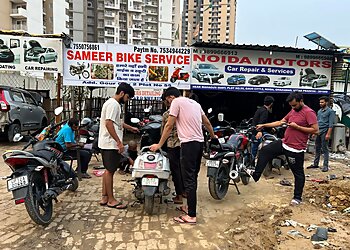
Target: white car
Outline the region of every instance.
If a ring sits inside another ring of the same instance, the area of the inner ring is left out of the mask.
[[[309,75],[303,78],[300,84],[302,86],[310,86],[313,88],[321,87],[329,85],[328,84],[328,79],[326,75],[321,74],[317,74],[315,75]]]
[[[281,77],[279,78],[272,83],[276,86],[282,86],[291,85],[292,83],[291,79],[288,77]]]

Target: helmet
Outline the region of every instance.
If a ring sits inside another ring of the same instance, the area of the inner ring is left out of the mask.
[[[81,126],[84,127],[86,126],[87,127],[91,125],[92,124],[92,120],[91,119],[86,117],[87,118],[83,118],[81,122]]]

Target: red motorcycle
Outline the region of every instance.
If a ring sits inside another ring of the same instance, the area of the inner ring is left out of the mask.
[[[188,81],[190,76],[188,72],[181,72],[183,69],[183,67],[177,67],[174,72],[173,72],[171,77],[170,80],[173,83],[177,81],[178,80],[184,80],[186,82]]]

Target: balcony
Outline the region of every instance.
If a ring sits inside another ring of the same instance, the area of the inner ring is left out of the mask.
[[[143,0],[134,0],[134,2],[143,3]]]
[[[146,39],[152,39],[150,40],[158,39],[157,36],[156,36],[147,35],[143,37]]]
[[[105,37],[114,37],[115,35],[115,33],[111,31],[105,31],[105,35],[104,33]]]
[[[27,18],[27,10],[23,8],[18,8],[16,9],[12,9],[12,13],[10,15],[11,17],[16,18]]]
[[[13,24],[12,27],[13,30],[21,30],[26,31],[27,29],[27,25],[25,24]]]
[[[116,25],[115,22],[111,21],[106,21],[105,23],[105,27],[113,27],[113,29]]]
[[[154,11],[150,11],[150,10],[146,12],[147,14],[152,15],[158,15],[158,13]]]
[[[127,22],[127,19],[119,19],[119,22]]]
[[[153,23],[157,23],[157,19],[153,18],[149,18],[144,20],[146,21],[144,22]]]
[[[133,20],[138,21],[142,21],[142,19],[141,15],[133,15]]]
[[[142,30],[142,26],[138,25],[134,25],[130,28],[133,28],[135,30]]]
[[[10,2],[17,4],[27,3],[27,0],[10,0]]]
[[[115,13],[114,12],[106,11],[105,12],[105,17],[110,17],[114,18],[115,17]]]
[[[158,7],[157,3],[156,2],[152,2],[150,1],[145,3],[147,4],[145,5],[153,7]]]
[[[104,4],[105,9],[118,9],[118,7],[115,3],[111,2],[105,2],[105,6]]]
[[[133,12],[137,12],[142,13],[142,8],[140,7],[133,7],[135,8],[130,8],[129,11]]]
[[[133,34],[133,39],[140,40],[142,39],[142,36],[139,34]]]

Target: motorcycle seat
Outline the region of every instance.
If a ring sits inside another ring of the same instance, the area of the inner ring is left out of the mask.
[[[28,151],[31,153],[35,156],[42,158],[48,161],[52,160],[51,159],[54,155],[54,153],[50,151],[46,150],[38,150],[33,151]]]
[[[233,151],[234,150],[234,146],[232,144],[224,143],[222,144],[221,145],[222,149],[225,151]]]

